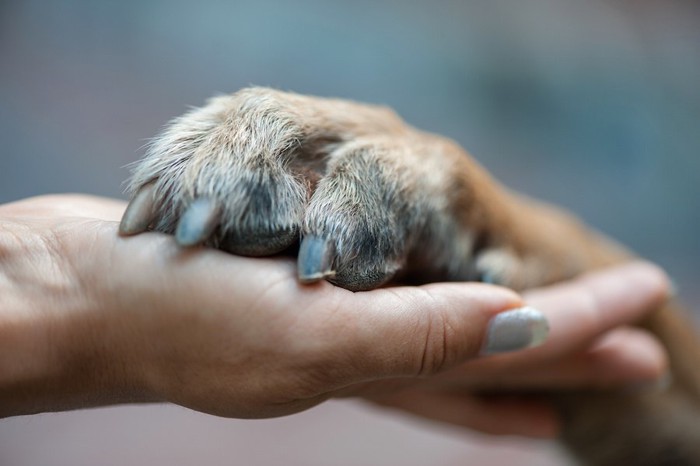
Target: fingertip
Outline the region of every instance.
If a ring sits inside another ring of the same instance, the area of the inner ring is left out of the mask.
[[[654,386],[666,377],[669,372],[669,361],[668,356],[662,344],[651,334],[643,330],[634,328],[619,328],[605,335],[589,352],[588,356],[599,374],[598,380],[604,385],[621,385],[631,387]]]
[[[624,325],[634,324],[641,321],[665,302],[669,292],[669,280],[663,271],[656,265],[641,261],[636,261],[588,273],[577,279],[530,292],[526,295],[529,303],[545,312],[551,323],[553,332],[550,342],[554,341],[559,348],[569,348],[588,343],[610,329]]]
[[[521,307],[497,314],[489,322],[481,354],[486,355],[515,351],[542,345],[546,340],[549,334],[549,322],[542,312],[530,307]]]
[[[669,298],[674,294],[674,287],[670,279],[664,270],[659,266],[651,262],[642,260],[639,260],[613,268],[612,272],[617,274],[632,282],[638,291],[648,294],[649,298],[660,304]]]

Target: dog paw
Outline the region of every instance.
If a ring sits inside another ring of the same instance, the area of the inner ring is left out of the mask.
[[[493,277],[499,275],[476,269],[494,260],[470,261],[475,244],[483,237],[482,216],[477,202],[473,202],[468,220],[456,210],[462,195],[472,195],[473,186],[463,186],[464,154],[450,145],[412,129],[388,109],[338,100],[314,98],[260,88],[252,88],[210,100],[206,106],[193,110],[173,121],[150,147],[145,157],[134,165],[128,187],[132,199],[121,222],[120,233],[127,236],[151,229],[172,234],[182,247],[204,244],[237,254],[257,256],[277,254],[301,240],[298,261],[299,280],[306,283],[326,279],[350,290],[375,288],[400,274],[469,278],[477,272]]]

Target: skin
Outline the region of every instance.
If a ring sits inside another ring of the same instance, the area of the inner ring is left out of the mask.
[[[475,283],[432,284],[419,287],[394,287],[354,293],[323,281],[307,287],[297,283],[295,262],[282,258],[250,259],[203,248],[181,250],[171,237],[156,232],[126,238],[117,236],[118,223],[126,205],[118,201],[77,195],[39,197],[0,206],[0,417],[120,403],[171,402],[214,415],[241,418],[273,417],[302,411],[333,397],[357,397],[426,418],[491,433],[551,437],[558,434],[559,421],[551,404],[522,394],[534,390],[620,388],[651,391],[667,370],[666,354],[656,339],[644,330],[629,327],[662,303],[669,293],[668,279],[657,267],[646,263],[632,263],[520,295],[501,287]],[[540,347],[487,357],[479,355],[488,322],[495,314],[525,304],[540,308],[551,324],[550,338]],[[482,395],[507,390],[508,396]]]
[[[120,233],[129,236],[152,230],[172,235],[183,248],[204,244],[237,254],[268,257],[301,240],[297,259],[299,280],[305,283],[326,280],[350,291],[370,290],[392,283],[419,284],[481,280],[520,291],[549,285],[634,260],[635,255],[561,209],[523,196],[503,187],[461,147],[449,139],[414,129],[388,108],[337,99],[322,98],[251,86],[213,99],[173,120],[151,143],[144,157],[133,165],[128,185],[132,200],[122,220]],[[653,334],[664,345],[669,361],[668,384],[653,393],[612,390],[543,391],[542,395],[555,405],[562,422],[560,439],[576,460],[586,465],[615,466],[628,463],[643,466],[700,464],[700,431],[697,424],[700,401],[700,344],[686,311],[675,300],[663,303],[635,324]],[[569,324],[584,325],[571,314]]]

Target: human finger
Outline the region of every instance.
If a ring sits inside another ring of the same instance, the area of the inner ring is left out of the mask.
[[[541,313],[531,308],[524,308],[518,295],[507,289],[476,283],[436,284],[419,287],[389,288],[360,293],[348,293],[336,310],[342,315],[333,320],[343,324],[343,330],[328,330],[343,337],[332,342],[335,348],[353,360],[351,365],[357,369],[350,382],[357,382],[379,378],[434,374],[466,360],[481,355],[484,349],[516,350],[541,344],[547,336],[547,324]]]
[[[555,438],[559,430],[559,420],[554,410],[548,404],[532,399],[521,397],[486,397],[474,396],[464,392],[415,389],[408,389],[373,401],[383,406],[399,409],[422,418],[468,428],[492,435],[516,435],[537,438]]]
[[[635,262],[584,275],[576,280],[531,291],[523,295],[527,302],[541,310],[547,317],[550,323],[551,335],[546,344],[536,351],[540,354],[547,354],[551,356],[581,349],[607,331],[616,327],[635,324],[661,305],[667,299],[669,292],[669,280],[660,268],[649,263],[643,262]]]
[[[643,329],[624,327],[610,331],[595,342],[585,351],[547,362],[530,362],[504,356],[474,360],[423,382],[432,386],[451,387],[461,387],[472,390],[551,390],[574,389],[605,389],[625,387],[652,387],[662,382],[668,369],[668,360],[665,350],[658,340]]]

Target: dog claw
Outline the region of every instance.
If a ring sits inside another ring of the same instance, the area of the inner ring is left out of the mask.
[[[187,247],[196,245],[206,240],[217,226],[220,219],[220,208],[216,202],[210,199],[204,198],[198,198],[187,209],[184,214],[179,220],[175,234],[176,242],[181,246]]]
[[[324,279],[335,275],[335,271],[332,270],[334,251],[332,241],[312,235],[304,237],[301,243],[298,256],[298,278],[301,283],[306,284],[314,283]]]
[[[154,219],[155,215],[155,211],[154,207],[155,203],[155,183],[151,182],[143,186],[138,190],[129,203],[124,213],[119,226],[119,234],[123,236],[128,236],[137,234],[146,231]]]

